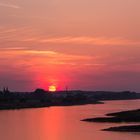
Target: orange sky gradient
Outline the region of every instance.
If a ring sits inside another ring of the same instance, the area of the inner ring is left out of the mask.
[[[48,89],[48,86],[53,85],[57,86],[58,91],[66,88],[66,86],[70,89],[93,90],[111,90],[118,91],[123,90],[140,91],[140,25],[140,1],[136,0],[66,0],[0,0],[0,88],[7,85],[11,90],[26,91],[30,91],[36,88],[41,88]]]

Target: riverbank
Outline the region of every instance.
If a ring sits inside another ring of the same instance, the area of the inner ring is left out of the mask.
[[[138,110],[134,110],[128,111],[118,112],[106,114],[106,117],[89,118],[83,120],[83,121],[94,122],[109,122],[113,123],[128,122],[140,122],[140,109],[136,109]]]
[[[140,125],[128,125],[130,126],[126,126],[112,127],[105,129],[102,130],[104,131],[111,131],[124,132],[140,132]]]
[[[140,109],[136,109],[138,110],[133,110],[118,112],[106,114],[106,117],[89,118],[82,120],[83,121],[92,122],[96,122],[105,123],[103,122],[107,123],[105,122],[112,123],[121,123],[123,122],[128,123],[132,122],[131,123],[135,122],[136,124],[136,122],[139,123],[140,121]],[[140,132],[140,125],[131,125],[129,126],[125,125],[127,126],[112,127],[105,129],[102,130],[105,131],[115,131],[130,132]]]
[[[78,102],[68,102],[54,103],[40,103],[42,102],[38,103],[30,103],[32,102],[28,103],[0,103],[0,110],[10,110],[19,109],[34,108],[41,108],[55,106],[74,106],[79,105],[94,104],[103,104],[103,102],[97,101],[82,101]]]

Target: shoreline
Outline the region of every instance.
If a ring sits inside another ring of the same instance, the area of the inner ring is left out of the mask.
[[[140,125],[127,125],[125,126],[111,127],[106,129],[102,129],[102,131],[108,131],[121,132],[140,132]]]
[[[15,110],[26,109],[30,108],[28,109],[35,108],[44,108],[48,107],[61,106],[77,106],[81,105],[94,104],[105,104],[102,102],[98,101],[94,101],[92,102],[86,102],[72,103],[64,103],[50,104],[42,104],[38,105],[40,104],[27,105],[23,104],[25,105],[17,105],[9,104],[7,107],[6,105],[2,106],[0,104],[0,111],[3,110]]]
[[[127,124],[123,126],[112,127],[101,130],[104,131],[111,131],[126,132],[140,132],[140,109],[137,109],[133,110],[124,111],[118,112],[105,114],[107,115],[104,117],[89,118],[81,120],[82,121],[90,122],[105,123],[118,123],[116,124],[124,122],[127,123],[139,123],[135,125],[127,125]]]
[[[134,109],[136,110],[131,110],[118,112],[105,114],[105,117],[101,117],[91,118],[84,119],[81,121],[94,122],[99,122],[106,123],[104,122],[114,123],[129,122],[140,122],[140,109]]]

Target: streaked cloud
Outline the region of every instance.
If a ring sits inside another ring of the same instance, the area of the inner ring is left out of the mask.
[[[77,36],[69,37],[71,36],[59,37],[50,37],[46,38],[42,37],[39,37],[35,36],[37,37],[26,38],[26,36],[23,38],[19,36],[19,38],[17,35],[16,41],[14,38],[14,41],[28,42],[32,43],[36,43],[47,44],[45,43],[54,44],[80,44],[97,45],[101,46],[104,45],[110,45],[114,46],[125,45],[140,45],[140,41],[134,40],[125,39],[121,38],[114,38],[98,37],[94,37],[90,36],[92,37],[84,36],[85,37],[81,36]]]
[[[129,40],[121,38],[113,38],[97,37],[92,37],[82,36],[79,36],[75,37],[66,37],[50,38],[37,40],[42,43],[72,43],[76,44],[74,43],[79,44],[88,44],[103,45],[126,45],[130,44],[133,45],[131,44],[135,45],[140,44],[140,42],[138,41]]]
[[[0,1],[0,7],[4,7],[8,8],[19,9],[21,7],[19,6],[14,4],[6,3],[1,3]]]
[[[3,48],[0,48],[1,51],[10,51],[21,50],[25,50],[27,48],[23,47],[7,47]]]
[[[48,44],[79,44],[96,45],[102,46],[106,45],[115,46],[140,45],[140,41],[137,39],[130,39],[123,37],[115,37],[97,36],[58,36],[49,36],[46,34],[41,35],[43,34],[40,33],[42,32],[37,29],[30,27],[22,27],[18,28],[0,28],[0,38],[4,39],[1,41],[9,41],[20,42],[31,43]]]
[[[43,54],[50,55],[54,55],[59,54],[57,52],[53,51],[43,51],[31,50],[27,50],[26,52],[34,54]]]
[[[47,50],[49,51],[45,50],[44,51],[38,50],[30,50],[22,49],[14,48],[10,50],[8,49],[3,49],[3,56],[9,56],[13,57],[14,56],[23,57],[23,58],[28,55],[28,58],[32,59],[36,58],[40,60],[46,59],[49,60],[44,63],[55,64],[62,64],[77,62],[83,62],[81,61],[85,62],[93,59],[93,57],[85,55],[74,55],[65,53],[61,53],[56,51]]]

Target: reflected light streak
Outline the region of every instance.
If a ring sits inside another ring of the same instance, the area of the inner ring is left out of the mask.
[[[60,138],[62,138],[64,134],[62,133],[64,133],[65,119],[65,115],[63,109],[64,108],[59,107],[61,108],[55,108],[51,109],[50,107],[49,112],[49,116],[45,116],[44,118],[44,122],[47,124],[43,126],[46,127],[43,129],[46,129],[48,139],[51,140],[63,140]],[[47,119],[47,123],[46,121]]]

